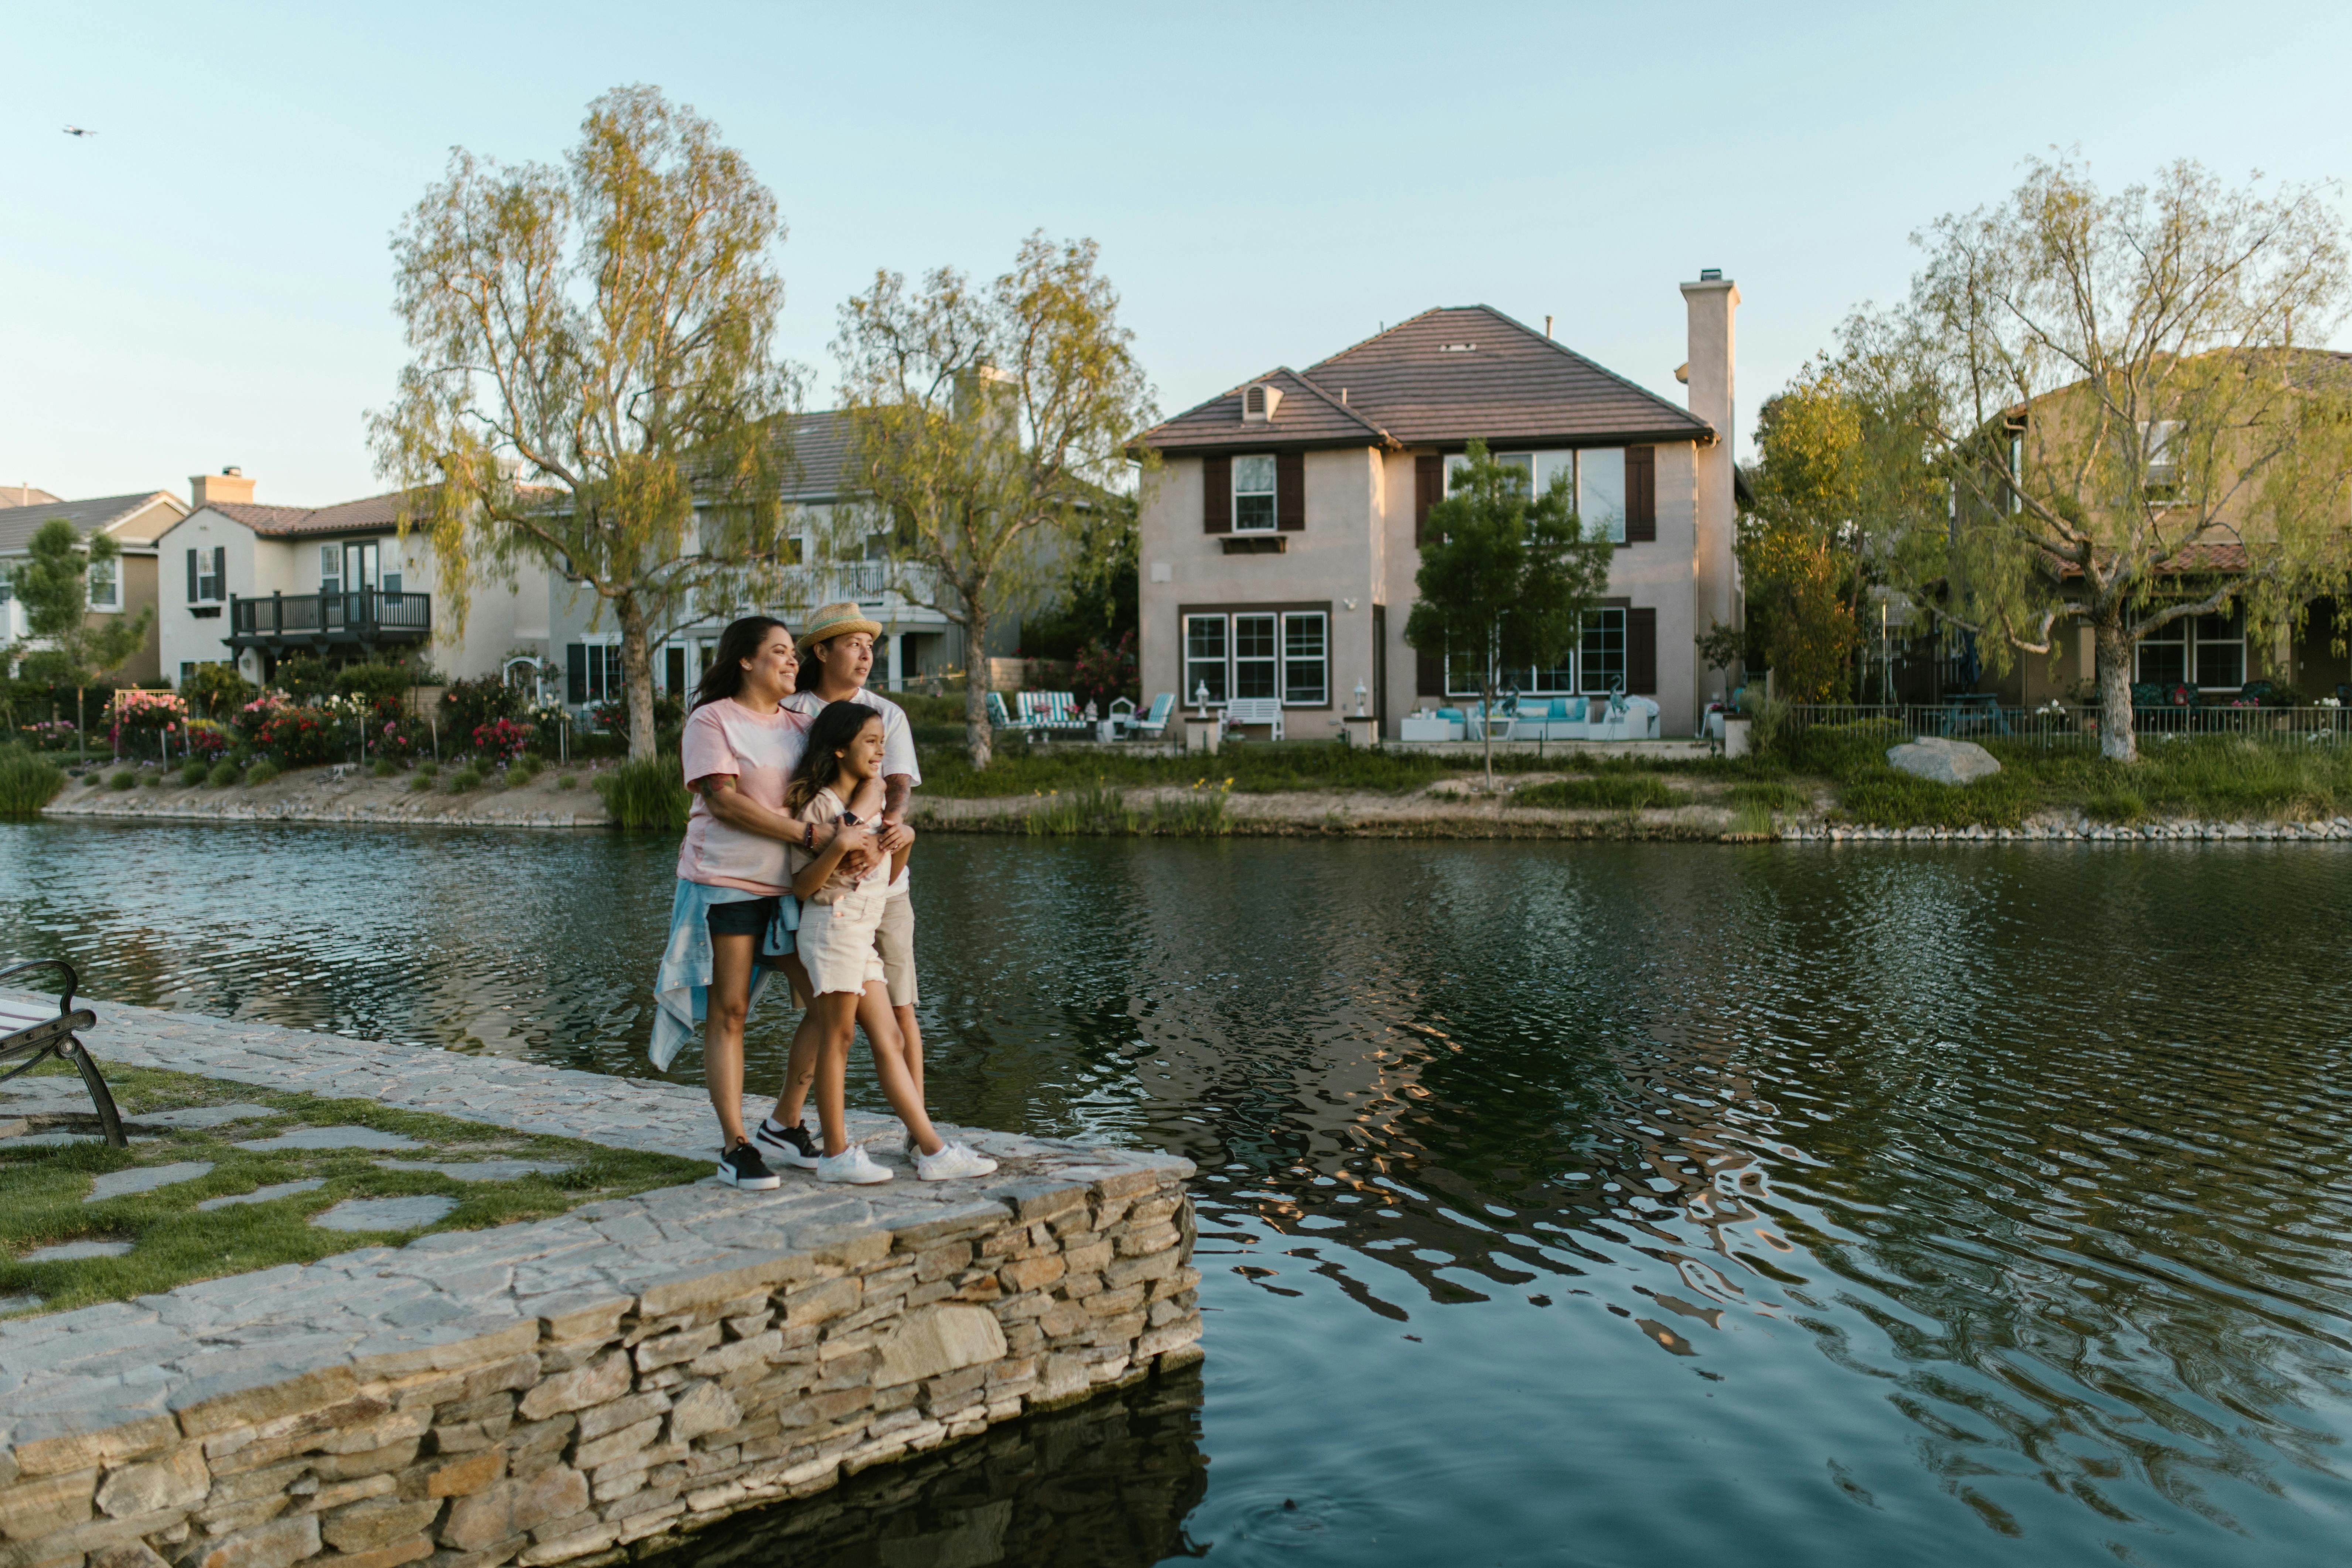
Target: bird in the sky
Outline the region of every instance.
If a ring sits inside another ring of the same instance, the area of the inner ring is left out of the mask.
[[[98,134],[95,131],[72,125],[63,127],[64,133],[79,138],[89,137]]]

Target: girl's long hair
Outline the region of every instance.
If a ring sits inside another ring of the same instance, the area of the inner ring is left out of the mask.
[[[796,813],[805,809],[819,791],[835,786],[843,769],[838,752],[855,742],[868,722],[881,722],[880,712],[861,703],[845,700],[831,702],[818,713],[808,734],[803,763],[787,784],[784,798],[787,810]]]
[[[756,658],[772,629],[790,630],[783,621],[766,616],[750,616],[732,622],[722,632],[709,668],[703,673],[688,711],[715,700],[738,697],[744,680],[743,661]]]

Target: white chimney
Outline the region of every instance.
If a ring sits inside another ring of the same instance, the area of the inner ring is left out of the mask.
[[[250,503],[256,481],[243,477],[240,467],[225,467],[219,475],[194,475],[190,478],[193,509],[201,509],[214,502],[236,504]]]
[[[1702,635],[1713,626],[1739,626],[1745,618],[1733,548],[1736,533],[1736,498],[1733,454],[1736,437],[1735,315],[1740,298],[1737,286],[1717,268],[1705,268],[1696,281],[1680,285],[1687,313],[1687,362],[1681,377],[1686,382],[1688,410],[1713,428],[1717,439],[1694,450],[1698,594],[1695,607],[1695,631]],[[1707,691],[1694,692],[1694,703],[1704,702]],[[1711,684],[1706,672],[1700,672],[1702,689]]]

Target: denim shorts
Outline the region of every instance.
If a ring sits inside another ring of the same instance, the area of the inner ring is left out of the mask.
[[[779,913],[779,900],[775,895],[731,900],[711,906],[707,919],[711,936],[741,935],[757,938],[764,932]]]

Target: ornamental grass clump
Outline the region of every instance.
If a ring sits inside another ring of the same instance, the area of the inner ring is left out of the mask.
[[[110,787],[119,791],[131,789],[136,782],[136,776],[132,770],[126,768],[116,769],[110,776],[108,782]]]
[[[533,770],[521,762],[517,762],[506,769],[503,775],[504,783],[510,787],[520,787],[530,783],[533,775]]]
[[[379,759],[374,764],[373,772],[375,777],[382,779],[389,779],[396,776],[400,770],[397,762],[388,757]]]
[[[191,758],[181,768],[181,781],[184,787],[199,787],[206,782],[211,771],[211,764],[203,758]]]
[[[265,756],[255,761],[246,772],[245,782],[248,786],[258,786],[268,783],[279,776],[280,769],[273,760]]]
[[[1666,808],[1676,803],[1674,793],[1661,779],[1647,775],[1617,776],[1558,780],[1523,786],[1512,795],[1509,804],[1520,806],[1627,811]]]
[[[14,746],[0,750],[0,817],[25,819],[35,816],[64,788],[65,775],[61,770],[31,751]]]
[[[683,780],[681,763],[675,754],[658,754],[627,762],[595,777],[593,784],[616,823],[623,827],[677,831],[684,827],[691,803]]]
[[[457,770],[448,776],[447,786],[450,792],[459,794],[469,792],[477,788],[483,783],[484,775],[480,769],[471,762]]]
[[[231,786],[238,782],[240,771],[236,763],[225,758],[212,764],[207,775],[206,782],[210,787],[218,788]]]

